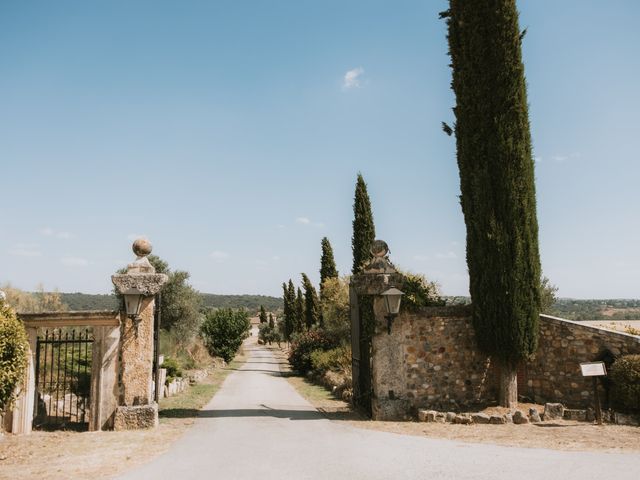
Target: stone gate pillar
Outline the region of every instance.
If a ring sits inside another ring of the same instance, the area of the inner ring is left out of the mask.
[[[124,297],[126,308],[121,317],[121,328],[119,360],[119,397],[114,422],[114,429],[119,430],[156,427],[158,422],[158,407],[154,400],[152,385],[152,375],[154,344],[154,312],[155,304],[154,297],[161,289],[168,279],[167,275],[157,273],[147,257],[152,251],[151,245],[147,240],[139,239],[133,243],[133,250],[138,258],[128,266],[126,274],[113,275],[112,280],[117,292]]]
[[[394,418],[395,412],[400,409],[402,400],[395,396],[401,389],[396,385],[400,381],[398,377],[399,367],[402,363],[402,352],[396,338],[387,334],[383,304],[381,294],[392,286],[401,287],[405,281],[403,275],[397,271],[388,258],[388,246],[384,241],[376,240],[372,246],[371,252],[373,257],[361,272],[352,276],[350,282],[350,303],[352,331],[352,382],[354,390],[354,403],[376,420],[385,420]]]

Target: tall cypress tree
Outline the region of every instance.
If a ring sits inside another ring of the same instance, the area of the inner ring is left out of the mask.
[[[306,274],[302,272],[305,306],[304,313],[304,317],[306,328],[310,329],[319,322],[319,310],[320,312],[318,297],[315,288]]]
[[[357,177],[353,209],[354,213],[352,241],[353,262],[352,273],[355,274],[359,273],[366,262],[372,258],[371,249],[372,244],[375,239],[375,227],[369,198],[366,184],[360,172]]]
[[[305,319],[304,321],[305,311],[305,302],[302,290],[298,286],[297,291],[295,305],[295,332],[302,332],[304,329]]]
[[[321,242],[322,253],[321,257],[320,278],[320,296],[322,299],[323,285],[325,280],[329,278],[338,278],[338,273],[334,259],[333,250],[331,244],[327,237],[324,237]]]
[[[283,302],[284,306],[283,311],[283,325],[284,327],[283,332],[285,341],[290,341],[291,335],[293,331],[295,308],[295,292],[293,289],[293,285],[291,280],[289,280],[289,284],[284,283],[282,284],[283,292]]]
[[[260,323],[267,323],[268,319],[267,320],[267,315],[265,309],[263,305],[260,306],[260,310],[259,317]]]
[[[473,322],[479,347],[498,360],[501,366],[500,405],[513,406],[517,401],[516,366],[536,350],[537,345],[539,302],[540,268],[534,173],[524,70],[521,55],[521,35],[515,0],[488,0],[482,1],[450,0],[450,9],[440,15],[447,18],[449,47],[453,74],[452,87],[456,95],[455,129],[461,190],[461,204],[467,229],[467,260],[470,277],[470,291],[474,307]]]

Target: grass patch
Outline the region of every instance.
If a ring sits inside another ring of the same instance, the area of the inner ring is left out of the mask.
[[[226,377],[232,372],[238,369],[246,360],[246,354],[241,350],[231,363],[221,369],[216,369],[206,378],[199,383],[195,385],[187,387],[184,392],[175,396],[161,399],[159,403],[159,417],[161,422],[165,422],[173,419],[195,418],[200,410],[207,404],[219,389]]]

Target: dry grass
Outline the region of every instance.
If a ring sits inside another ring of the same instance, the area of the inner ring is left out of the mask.
[[[133,467],[147,462],[166,451],[193,423],[198,412],[213,396],[229,373],[240,366],[246,359],[241,353],[227,368],[215,370],[202,383],[188,388],[183,394],[160,401],[160,424],[159,429],[117,432],[48,432],[34,431],[30,436],[6,435],[0,438],[0,479],[38,478],[42,480],[59,479],[101,479],[110,478]]]

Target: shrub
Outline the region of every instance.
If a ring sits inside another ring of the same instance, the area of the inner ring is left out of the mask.
[[[321,330],[311,330],[300,334],[296,337],[291,346],[289,357],[289,362],[295,371],[305,374],[312,369],[311,355],[313,351],[317,350],[324,351],[337,347],[339,343],[336,338]]]
[[[178,377],[182,377],[182,371],[177,361],[178,360],[168,357],[164,359],[161,368],[165,368],[167,370],[166,381],[167,384],[171,382],[174,378]]]
[[[12,404],[14,390],[23,379],[24,372],[27,362],[28,341],[26,331],[23,324],[16,316],[15,312],[2,300],[0,300],[0,413]]]
[[[350,347],[342,346],[325,351],[321,350],[315,350],[311,352],[310,357],[313,371],[319,374],[322,374],[328,371],[340,372],[347,374],[351,372],[351,351]]]
[[[221,309],[207,313],[206,318],[201,327],[201,335],[210,354],[222,357],[226,362],[230,362],[234,357],[241,345],[244,339],[249,336],[250,322],[246,310]]]
[[[610,372],[610,377],[612,384],[612,394],[614,405],[617,409],[628,411],[633,411],[640,412],[640,355],[625,355],[618,358],[611,367]]]
[[[429,306],[441,306],[445,305],[445,301],[441,297],[438,284],[435,282],[429,282],[423,275],[403,272],[404,280],[402,287],[404,294],[401,305],[403,309],[410,311],[414,311],[422,307]]]

